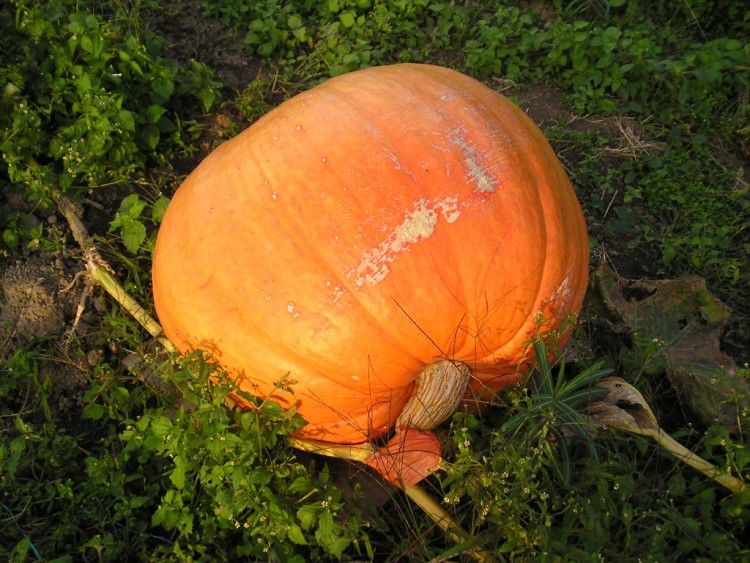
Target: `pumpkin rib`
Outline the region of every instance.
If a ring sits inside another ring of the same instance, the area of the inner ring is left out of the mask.
[[[376,314],[363,300],[364,295],[357,291],[358,288],[354,287],[347,277],[341,278],[346,284],[346,288],[349,294],[371,318],[376,319]],[[391,331],[391,325],[385,324],[383,332],[390,337],[391,341],[399,343],[403,337],[401,334]],[[381,128],[376,131],[379,141],[383,138],[387,138],[386,145],[397,139],[388,139],[389,133]],[[349,93],[339,90],[338,94],[340,98],[349,99]],[[368,120],[365,111],[363,119],[366,122],[376,122],[376,116]],[[409,353],[408,355],[416,361],[423,363],[423,359],[414,355]],[[354,198],[354,206],[360,205],[356,200],[356,190],[352,190],[352,195]],[[358,113],[363,111],[358,108]]]
[[[494,302],[490,303],[486,298],[486,288],[492,283],[489,278],[492,274],[493,264],[488,262],[485,272],[476,271],[475,283],[469,283],[468,287],[474,286],[472,305],[468,310],[480,313],[485,320],[480,321],[478,314],[475,323],[477,330],[473,335],[466,332],[468,338],[474,339],[474,345],[472,352],[472,357],[457,355],[455,359],[468,363],[474,372],[481,371],[484,364],[498,356],[503,356],[505,347],[514,348],[510,346],[494,347],[482,346],[482,327],[486,325],[486,320],[495,316],[494,311],[501,311],[507,307],[506,298],[508,294],[512,294],[515,288],[507,288],[506,294],[499,294],[495,296]],[[530,291],[539,295],[542,284],[542,277],[530,271],[529,278],[523,283],[527,288],[534,279],[538,281]],[[501,257],[502,240],[497,242],[497,249],[492,253],[491,263]],[[514,340],[518,334],[525,331],[527,327],[525,323],[518,326],[516,333],[508,336],[508,341]],[[477,352],[477,346],[481,346],[486,353]],[[539,263],[540,271],[543,271],[543,265]],[[529,313],[533,311],[533,307],[529,307]],[[546,232],[543,228],[540,232]]]
[[[489,283],[488,278],[491,274],[493,264],[488,264],[482,283],[474,285],[475,291],[474,311],[481,311],[482,307],[475,305],[483,300],[481,296],[484,292],[484,287]],[[517,281],[529,288],[529,292],[538,294],[541,284],[541,276],[537,276],[536,271],[530,271],[526,279]],[[496,303],[490,303],[485,312],[486,317],[492,317],[492,310],[508,308],[504,296],[500,294],[495,296]],[[516,149],[515,154],[512,150],[503,156],[501,176],[511,166],[507,161],[518,161],[521,152]],[[528,184],[523,190],[528,193],[534,192],[527,198],[532,204],[537,202],[535,197],[539,191],[538,182],[534,181]],[[502,356],[504,351],[502,347],[494,349],[494,353],[482,356],[474,356],[474,363],[482,364],[486,358],[494,356]],[[504,121],[498,126],[501,130],[496,134],[506,136],[511,134],[515,130],[512,125]],[[502,236],[497,249],[492,256],[493,261],[500,256],[500,248],[502,244]],[[515,149],[512,138],[508,143],[506,138],[506,143],[503,148]],[[481,331],[477,330],[475,341],[480,345],[482,340]],[[491,111],[493,106],[485,105],[487,100],[483,99],[482,108]],[[502,192],[504,188],[502,184],[508,181],[501,178],[498,191]],[[510,108],[503,108],[509,110],[503,113],[503,117],[511,113],[511,109],[516,110],[515,105]],[[509,212],[505,211],[504,215],[510,215],[512,220],[514,214],[512,210]],[[527,205],[523,211],[528,214],[532,209]],[[545,229],[540,224],[539,233],[546,233]],[[478,318],[476,324],[478,329],[483,323]],[[500,195],[499,204],[507,205]],[[543,262],[539,262],[539,271],[543,271]],[[537,280],[533,287],[528,286],[533,280]],[[524,326],[520,325],[517,331],[524,331]],[[506,290],[510,293],[516,289],[512,287]],[[523,179],[534,180],[538,179],[533,177]],[[508,335],[509,340],[515,336]],[[536,215],[541,218],[541,212]],[[505,217],[499,217],[500,221]]]
[[[389,131],[378,129],[377,132],[379,141],[384,142],[386,146],[390,146],[399,140],[393,138]],[[362,304],[363,308],[367,311],[367,308],[358,297],[360,294],[349,284],[347,288],[352,296],[356,298],[358,303]],[[368,117],[367,111],[362,111],[362,118],[364,122],[375,122],[377,116]],[[398,335],[390,331],[390,325],[385,325],[385,334],[389,335],[392,340],[398,340]],[[339,90],[340,97],[348,97],[348,92]],[[418,329],[420,325],[412,316],[410,318]],[[448,356],[441,348],[437,347],[441,355],[447,357]],[[414,357],[414,359],[424,363],[424,358],[420,358]],[[435,272],[440,275],[439,269],[435,267]],[[452,293],[457,303],[461,302]],[[376,316],[370,311],[368,311],[373,318]],[[446,289],[450,290],[447,283],[445,285]],[[431,337],[431,342],[435,342]],[[442,115],[439,118],[444,119]],[[433,258],[436,263],[438,261]],[[394,155],[394,160],[396,159]]]
[[[283,215],[287,220],[281,221],[287,229],[291,226],[296,228],[297,232],[296,234],[300,236],[300,240],[309,240],[309,234],[302,225],[302,221],[297,218],[294,214],[288,213]],[[311,257],[310,251],[314,249],[315,254],[318,258],[317,262],[325,267],[326,271],[331,273],[331,278],[337,278],[338,274],[332,265],[322,257],[322,253],[316,250],[315,245],[309,245],[305,247],[306,257]],[[288,353],[294,353],[293,347],[289,346],[285,347],[277,342],[271,342],[272,336],[269,340],[269,345],[281,350],[285,350]],[[373,321],[374,326],[375,317],[373,312],[369,310],[362,304],[360,300],[356,299],[355,303],[360,304],[361,312],[367,314]],[[256,157],[257,166],[262,169],[261,159],[257,157],[250,151],[242,151],[246,156]],[[396,335],[391,335],[391,343],[399,347],[403,348],[401,342]],[[272,178],[272,184],[283,183],[279,178]],[[330,379],[330,377],[321,371],[318,375],[325,378]],[[350,295],[354,297],[358,296],[357,292],[350,291]],[[264,176],[271,176],[264,169]],[[354,386],[349,388],[353,390],[357,390]],[[345,282],[347,278],[344,278],[340,281]],[[293,233],[290,238],[296,238]],[[262,322],[258,326],[262,328]],[[419,361],[418,357],[413,360]]]
[[[453,354],[447,354],[442,348],[438,346],[438,349],[444,357],[453,357]],[[458,331],[454,330],[451,334],[459,334],[464,335],[470,333],[467,331]],[[417,327],[420,327],[419,323],[413,316],[409,315],[410,319],[414,322]],[[455,292],[452,292],[452,294],[457,303],[461,303],[461,300],[455,298]],[[466,284],[463,280],[463,278],[459,277],[459,281],[461,282],[464,287]],[[437,342],[430,336],[430,340],[434,343]],[[440,119],[443,120],[444,116],[440,113]],[[463,348],[463,344],[462,342],[458,348]],[[439,269],[436,268],[436,272],[440,275]],[[459,252],[453,252],[453,255],[459,254]],[[386,144],[390,146],[391,142],[386,142]],[[445,284],[446,288],[450,289],[447,284]],[[464,304],[463,308],[467,309],[466,305]],[[451,242],[455,241],[451,238]],[[453,340],[455,344],[455,337]],[[367,121],[366,117],[364,121]],[[436,262],[438,261],[432,259]],[[391,141],[390,139],[387,141]]]
[[[266,336],[268,350],[274,349],[275,355],[280,356],[297,354],[291,346],[284,346],[278,342],[273,340],[273,335],[267,333],[263,329],[258,332]],[[293,214],[289,213],[284,216],[287,218],[281,221],[289,230],[291,226],[296,226],[297,234],[301,233],[304,237],[300,240],[309,240],[309,237],[302,224]],[[341,413],[334,408],[329,406],[324,398],[314,393],[304,392],[300,395],[310,397],[322,406],[330,409],[330,419],[337,419],[341,417]],[[314,370],[315,374],[310,374],[317,378],[333,381],[329,375],[323,368]],[[399,393],[403,394],[408,393],[410,386],[408,383],[392,390],[393,395]],[[252,386],[257,379],[249,369],[248,372],[242,379]],[[339,380],[338,384],[358,394],[362,394],[362,390],[340,381]],[[290,369],[289,374],[290,380],[300,380],[299,374],[296,374],[294,369]],[[282,401],[289,405],[299,401],[299,396]],[[333,267],[323,259],[317,261],[330,271]],[[391,340],[391,345],[396,346],[401,346],[399,341],[394,335]],[[279,178],[271,178],[271,181],[274,185],[284,183]],[[372,317],[372,312],[362,305],[360,310]],[[368,370],[368,378],[378,376]],[[415,363],[421,364],[420,360],[412,355]],[[273,395],[278,401],[281,395],[278,392]],[[261,169],[260,162],[261,159],[256,157],[257,165]],[[315,365],[316,358],[308,358],[312,361],[311,365]],[[283,374],[284,370],[278,370],[280,379]],[[241,151],[247,158],[249,151]],[[263,171],[264,176],[272,176],[268,172]],[[316,359],[323,361],[326,357],[320,356]],[[353,297],[357,297],[357,292],[351,291]],[[366,403],[368,398],[365,393],[363,399]],[[263,328],[262,322],[258,324],[259,328]],[[295,234],[288,233],[294,239]],[[360,301],[355,299],[352,303],[357,303]],[[392,414],[394,420],[397,413]],[[308,372],[313,371],[308,368]],[[370,396],[369,400],[374,400]],[[319,252],[316,256],[320,256]]]
[[[359,306],[361,311],[369,318],[372,324],[376,323],[377,319],[376,315],[370,310],[365,305],[359,298],[360,293],[354,289],[352,282],[345,287],[353,298],[353,303]],[[415,356],[406,349],[396,334],[387,330],[382,332],[389,337],[391,344],[396,344],[408,356],[423,366],[433,362],[426,362],[423,358]],[[446,354],[430,336],[425,333],[425,337],[429,339],[434,345],[438,353],[434,358],[435,361],[445,358],[451,359],[450,355]],[[328,260],[327,262],[320,252],[316,252],[317,262],[324,265],[328,271],[334,274],[333,267]],[[307,233],[302,229],[300,220],[293,220],[292,224],[296,227],[298,233],[306,237]],[[355,387],[337,380],[337,383],[354,391],[359,390]],[[418,329],[420,325],[410,317],[404,309],[404,314],[407,315]],[[336,381],[324,373],[318,374],[332,381]],[[293,352],[291,349],[287,348],[287,352]],[[404,371],[408,371],[406,365]],[[324,405],[324,400],[320,402]],[[437,274],[441,273],[436,270]]]
[[[534,169],[533,178],[537,179],[541,178],[549,181],[535,181],[533,187],[535,198],[531,199],[539,207],[541,224],[540,232],[545,233],[544,241],[545,251],[543,274],[539,279],[539,284],[536,290],[536,302],[531,309],[532,314],[543,308],[544,296],[549,284],[547,278],[554,276],[557,272],[551,272],[547,265],[567,261],[555,255],[559,248],[559,244],[550,244],[550,227],[558,227],[566,218],[561,218],[559,213],[554,217],[550,218],[551,212],[555,212],[559,200],[552,191],[560,192],[558,183],[567,183],[572,192],[572,187],[565,176],[557,174],[558,163],[554,162],[554,153],[546,140],[538,130],[533,130],[525,124],[525,114],[523,114],[524,120],[519,123],[525,130],[527,137],[535,137],[538,142],[544,146],[545,150],[541,152],[545,166],[540,165],[538,160],[532,158],[529,162]],[[527,331],[529,325],[521,325],[514,336],[507,341],[505,348],[516,348],[523,343],[519,339],[528,340],[530,336]],[[581,261],[580,256],[570,258],[567,263],[587,263],[587,244],[586,249],[586,261]],[[514,106],[510,114],[522,112]],[[509,118],[508,114],[504,114],[498,117]],[[482,358],[483,361],[489,358],[491,354]],[[580,305],[572,307],[577,310]],[[585,226],[582,230],[585,236]],[[502,353],[502,347],[498,352]]]
[[[284,347],[274,340],[274,335],[269,333],[264,330],[259,330],[257,334],[263,334],[267,342],[266,347],[269,355],[273,350],[275,357],[287,355],[294,350],[289,346]],[[288,406],[296,402],[292,399],[286,399],[278,393],[271,393],[275,396],[276,400],[280,400]],[[246,375],[241,375],[240,379],[247,382],[251,386],[255,379],[254,374],[249,373]],[[277,368],[278,379],[285,377],[286,370],[280,367]],[[325,377],[325,373],[321,371],[315,377]],[[291,379],[295,379],[295,373],[290,373]],[[155,291],[155,300],[159,294]],[[259,328],[263,328],[262,323],[259,323]],[[202,346],[209,349],[213,346]]]
[[[352,304],[359,307],[358,319],[363,320],[367,318],[372,326],[377,326],[381,328],[380,332],[388,337],[389,345],[399,348],[406,355],[411,357],[415,361],[419,361],[419,358],[413,356],[405,346],[397,334],[383,331],[375,313],[367,308],[361,299],[357,298],[358,294],[346,277],[341,277],[330,259],[326,259],[324,253],[315,245],[305,245],[305,257],[312,260],[318,264],[318,271],[326,274],[322,277],[327,277],[331,279],[339,279],[345,287],[341,288],[354,298]],[[305,228],[304,221],[293,214],[288,213],[284,215],[288,220],[283,222],[287,228],[291,227],[295,232],[289,234],[292,238],[306,241],[310,239],[309,229]],[[358,388],[339,381],[324,373],[320,373],[320,376],[344,386],[354,391],[358,391]],[[290,347],[286,347],[287,353],[296,352]],[[326,358],[320,356],[319,361]],[[278,346],[278,342],[273,345]]]

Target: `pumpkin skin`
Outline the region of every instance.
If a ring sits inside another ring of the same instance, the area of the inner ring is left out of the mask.
[[[156,310],[167,336],[183,354],[196,348],[208,351],[245,392],[293,407],[309,422],[298,435],[337,443],[356,443],[382,435],[394,424],[424,366],[446,358],[466,363],[472,371],[469,393],[480,394],[517,384],[529,359],[529,340],[537,333],[558,330],[563,319],[579,311],[588,280],[588,244],[582,212],[566,173],[541,132],[526,114],[504,97],[471,78],[440,66],[402,64],[365,69],[334,78],[281,104],[236,137],[217,147],[184,181],[168,207],[158,234],[153,263],[153,287]]]

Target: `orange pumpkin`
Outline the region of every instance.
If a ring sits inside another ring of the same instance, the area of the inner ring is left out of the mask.
[[[430,65],[404,64],[367,69],[336,77],[281,104],[235,138],[216,148],[183,183],[170,203],[158,235],[153,264],[153,288],[156,309],[166,334],[181,352],[205,349],[230,373],[243,391],[296,408],[309,423],[299,435],[338,443],[356,443],[381,435],[394,424],[415,389],[415,381],[424,368],[445,359],[469,368],[469,394],[499,390],[518,381],[529,358],[528,342],[536,333],[557,330],[564,318],[579,311],[588,278],[587,236],[581,210],[564,170],[541,132],[523,112],[504,97],[471,78],[445,68]],[[418,382],[423,391],[440,378],[423,377]],[[440,401],[445,387],[431,388],[431,396]],[[466,381],[454,385],[463,396]]]

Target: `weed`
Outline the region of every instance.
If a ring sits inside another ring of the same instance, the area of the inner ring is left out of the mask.
[[[231,386],[209,382],[215,367],[195,357],[180,363],[168,383],[182,389],[182,395],[196,402],[177,404],[157,397],[149,389],[103,364],[95,372],[84,398],[83,417],[96,423],[75,428],[60,427],[50,416],[32,424],[27,413],[14,413],[15,427],[4,429],[0,453],[5,512],[13,516],[3,524],[3,546],[16,556],[32,548],[41,555],[96,556],[111,560],[125,556],[149,558],[204,552],[213,556],[292,560],[338,556],[355,541],[364,546],[368,543],[363,524],[352,517],[345,522],[339,517],[344,500],[323,466],[312,474],[284,445],[283,437],[305,423],[291,411],[286,411],[273,402],[257,402],[257,410],[241,413],[227,410],[222,401]],[[155,369],[159,362],[151,356],[149,362]]]
[[[656,242],[661,246],[664,273],[671,274],[677,271],[693,271],[707,278],[726,299],[744,284],[742,272],[748,267],[742,251],[748,234],[743,226],[750,215],[750,206],[736,194],[736,176],[715,161],[703,136],[686,137],[683,128],[674,128],[662,154],[649,155],[633,163],[624,163],[621,168],[623,181],[629,201],[636,202],[659,220],[654,225],[643,225],[644,240]]]
[[[5,89],[3,103],[10,111],[0,139],[3,167],[11,182],[24,188],[27,199],[49,205],[55,188],[72,197],[100,186],[120,183],[165,152],[164,142],[179,130],[178,111],[184,105],[198,100],[207,110],[215,99],[215,85],[207,69],[197,64],[182,69],[158,55],[163,43],[154,37],[142,37],[124,19],[125,15],[114,9],[109,18],[76,9],[76,1],[58,0],[42,6],[20,0],[2,6],[2,21],[17,23],[14,27],[6,26],[10,41],[2,73],[10,80]]]
[[[568,380],[542,361],[536,370],[529,391],[519,389],[510,393],[510,409],[482,414],[456,413],[451,426],[450,465],[441,483],[444,503],[454,508],[476,540],[504,559],[587,559],[592,557],[660,560],[677,552],[688,558],[702,557],[730,559],[746,552],[741,540],[749,498],[747,491],[730,497],[700,474],[685,471],[674,458],[654,454],[653,446],[641,438],[595,431],[574,406],[596,398],[597,388],[591,386],[610,371],[593,366]],[[701,453],[723,465],[741,458],[740,475],[748,469],[747,447],[717,427],[717,435],[706,442],[715,446]],[[718,511],[731,516],[722,520],[725,530],[719,531],[716,521]],[[537,343],[537,353],[544,351]]]
[[[147,206],[147,202],[143,200],[136,194],[131,194],[122,200],[119,210],[110,224],[110,232],[119,231],[126,249],[134,255],[145,242],[147,237],[147,230],[143,220],[142,215]],[[165,213],[169,200],[165,196],[161,196],[152,204],[150,212],[150,219],[153,224],[158,224]]]

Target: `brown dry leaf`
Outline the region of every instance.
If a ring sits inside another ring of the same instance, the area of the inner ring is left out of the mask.
[[[622,379],[614,377],[601,380],[596,386],[607,388],[609,392],[604,398],[589,405],[584,411],[593,425],[600,427],[614,427],[641,434],[659,431],[659,426],[653,412],[640,392]]]
[[[374,469],[395,486],[405,489],[412,487],[435,471],[440,467],[442,449],[439,439],[431,432],[409,427],[401,427],[385,447],[379,449],[372,456],[365,460],[366,464]]]
[[[687,276],[670,280],[632,280],[621,277],[604,264],[597,272],[596,277],[602,298],[609,311],[616,316],[630,333],[633,340],[653,344],[656,352],[647,359],[644,369],[646,374],[655,376],[665,373],[678,394],[682,405],[706,426],[718,421],[730,430],[737,429],[737,409],[750,406],[750,384],[732,359],[720,349],[720,339],[724,325],[731,315],[730,309],[708,291],[704,279],[698,276]]]

